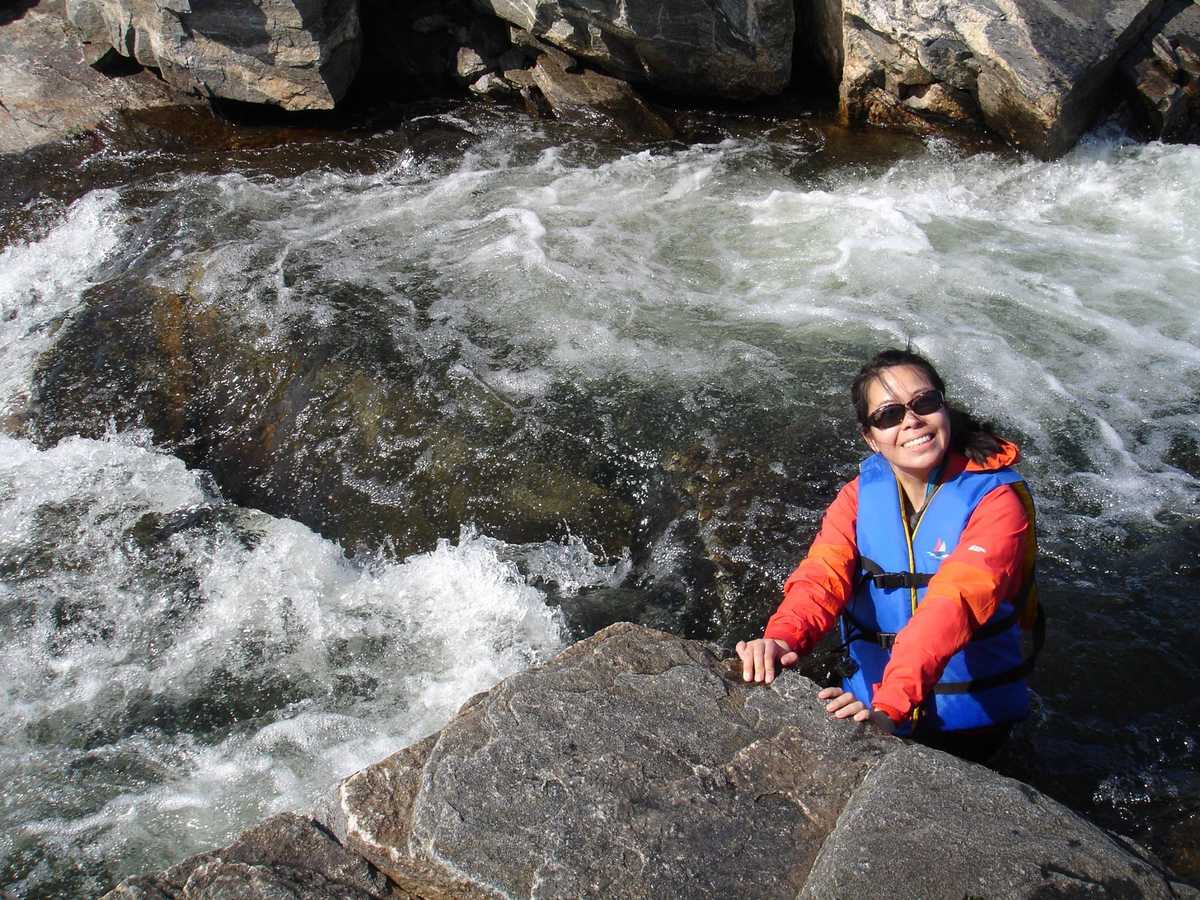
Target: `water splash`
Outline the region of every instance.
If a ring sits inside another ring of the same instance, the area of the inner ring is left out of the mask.
[[[62,319],[77,307],[87,286],[103,276],[105,263],[125,237],[125,217],[119,207],[117,191],[108,190],[89,193],[68,208],[59,223],[35,241],[13,243],[0,250],[0,369],[0,422],[19,417],[27,399],[30,372],[38,356],[51,345]]]
[[[8,738],[0,757],[0,772],[10,787],[4,813],[8,863],[32,848],[71,850],[57,867],[116,865],[116,875],[156,866],[162,860],[222,843],[250,822],[270,813],[310,804],[336,780],[441,726],[467,697],[563,648],[562,617],[502,553],[514,550],[466,529],[459,539],[403,561],[350,562],[339,548],[296,523],[225,505],[177,460],[120,435],[106,442],[73,438],[43,452],[24,441],[0,436],[0,563],[5,573],[0,599],[6,639],[0,651],[0,678],[6,697],[0,724]],[[582,585],[610,576],[575,547],[529,549],[542,576]]]

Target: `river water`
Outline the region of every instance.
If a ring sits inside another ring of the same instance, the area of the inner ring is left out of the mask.
[[[1020,444],[1039,510],[1041,589],[1051,632],[1033,683],[1036,711],[994,764],[1149,847],[1186,876],[1200,878],[1200,663],[1195,602],[1200,575],[1200,148],[1138,144],[1100,133],[1055,164],[945,141],[855,136],[806,118],[697,114],[692,140],[646,148],[624,145],[587,130],[466,105],[416,113],[390,131],[276,145],[245,138],[180,141],[148,128],[6,160],[0,227],[0,614],[1,620],[0,883],[18,896],[82,896],[221,843],[264,815],[310,804],[338,779],[441,726],[468,697],[610,622],[627,618],[728,645],[760,628],[839,484],[852,477],[861,453],[845,389],[857,366],[877,348],[909,342],[936,360],[955,397]]]

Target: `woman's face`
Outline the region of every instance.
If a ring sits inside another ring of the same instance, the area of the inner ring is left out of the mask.
[[[926,482],[930,473],[942,460],[949,446],[950,434],[949,416],[944,406],[932,414],[919,415],[910,409],[906,410],[904,418],[897,426],[882,429],[867,425],[863,435],[871,449],[882,454],[898,475]],[[913,366],[904,365],[887,368],[867,386],[868,410],[870,414],[891,404],[905,404],[922,392],[936,390],[922,370]]]

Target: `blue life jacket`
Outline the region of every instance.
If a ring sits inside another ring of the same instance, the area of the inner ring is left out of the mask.
[[[1011,467],[990,471],[964,471],[935,487],[910,536],[899,485],[888,462],[878,453],[861,463],[856,530],[860,564],[858,586],[841,619],[842,637],[858,670],[843,681],[844,687],[869,704],[874,685],[880,682],[897,632],[907,624],[923,598],[930,578],[947,556],[955,550],[968,519],[981,499],[999,485],[1012,484],[1027,507],[1033,529],[1032,504],[1021,476]],[[948,731],[976,728],[1019,720],[1028,714],[1028,693],[1024,677],[1032,667],[1033,657],[1023,661],[1019,627],[1035,603],[1031,556],[1019,596],[1004,599],[991,619],[980,626],[969,643],[949,660],[931,698],[913,717],[920,717],[922,730]],[[1035,643],[1039,646],[1042,630],[1039,612]],[[911,722],[898,729],[899,733],[908,733]]]

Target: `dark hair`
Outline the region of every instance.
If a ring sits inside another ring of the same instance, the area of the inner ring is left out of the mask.
[[[870,383],[878,379],[884,370],[898,366],[910,366],[921,370],[934,388],[945,395],[944,382],[930,361],[909,348],[902,349],[890,348],[879,352],[862,367],[852,383],[850,390],[857,420],[864,433],[868,429],[867,418],[870,412],[867,395]],[[980,464],[999,451],[1000,445],[991,423],[981,422],[967,412],[947,400],[946,406],[950,422],[950,447]]]

